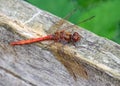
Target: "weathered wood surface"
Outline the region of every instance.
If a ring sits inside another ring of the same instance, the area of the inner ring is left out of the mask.
[[[77,44],[80,48],[75,49],[75,47],[71,45],[67,46],[64,46],[64,52],[67,56],[72,55],[80,60],[83,64],[88,73],[88,79],[83,79],[85,78],[79,77],[76,82],[73,78],[62,64],[57,60],[56,59],[50,51],[57,53],[56,51],[57,51],[59,47],[52,46],[49,50],[49,51],[44,49],[43,46],[48,44],[46,43],[42,43],[37,45],[33,44],[13,47],[8,44],[12,41],[23,39],[22,38],[21,36],[28,38],[37,37],[46,35],[47,34],[43,31],[45,30],[47,31],[50,27],[55,22],[59,19],[52,15],[48,13],[38,9],[25,2],[21,0],[0,0],[0,85],[3,86],[120,86],[120,45],[117,44],[107,39],[99,37],[92,33],[81,28],[77,29],[79,28],[77,27],[72,30],[77,30],[82,36],[83,37],[81,41]]]

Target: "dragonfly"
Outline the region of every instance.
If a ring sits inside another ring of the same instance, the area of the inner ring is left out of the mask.
[[[65,22],[64,19],[68,19],[77,9],[73,9],[70,13],[71,14],[69,14],[63,19],[62,19],[56,23],[56,24],[51,27],[53,28],[49,30],[49,32],[50,34],[53,30],[54,32],[53,27],[57,27],[57,31],[52,34],[42,37],[37,38],[33,38],[25,40],[15,41],[17,42],[12,42],[9,44],[13,46],[18,45],[22,45],[29,44],[33,43],[38,42],[49,40],[53,40],[54,42],[58,42],[63,44],[72,43],[73,45],[77,42],[80,41],[80,40],[82,36],[77,32],[71,33],[72,32],[67,32],[66,29],[69,30],[67,29],[72,29],[70,28],[75,26],[76,25],[71,25],[63,28],[62,30],[58,30],[61,25]],[[86,19],[78,23],[81,23],[91,19],[95,17],[93,16],[91,17]]]
[[[46,41],[51,40],[49,41],[53,40],[54,42],[58,42],[64,45],[70,43],[74,44],[73,45],[77,42],[80,41],[82,36],[77,32],[72,33],[68,31],[65,30],[71,29],[70,28],[75,26],[76,25],[71,25],[64,28],[60,30],[59,31],[59,27],[63,24],[64,24],[65,20],[63,19],[67,19],[78,9],[75,9],[71,11],[65,18],[60,20],[52,26],[52,28],[55,27],[58,29],[52,34],[47,35],[43,37],[36,38],[26,39],[28,40],[23,40],[12,42],[9,44],[13,46],[20,45],[30,44],[32,43],[45,41],[48,40]],[[79,75],[85,78],[88,78],[87,72],[81,64],[78,64],[78,60],[77,62],[75,58],[70,64],[69,60],[67,60],[63,57],[66,57],[62,55],[63,56],[59,55],[64,53],[62,52],[60,52],[60,53],[56,55],[58,60],[66,67],[69,72],[73,77],[76,81],[76,77]],[[84,22],[93,18],[93,16],[89,18],[81,22]],[[50,29],[50,33],[51,32],[54,30]]]
[[[30,43],[34,43],[35,42],[45,41],[45,40],[53,40],[54,42],[59,42],[63,44],[67,44],[67,43],[74,43],[80,40],[81,37],[78,32],[74,32],[72,35],[71,33],[64,30],[64,27],[63,30],[57,30],[55,31],[55,29],[58,29],[65,21],[63,20],[66,19],[67,20],[78,8],[73,9],[67,16],[66,15],[64,19],[62,19],[55,23],[56,24],[51,27],[51,29],[49,30],[49,33],[53,33],[53,34],[48,35],[43,37],[40,37],[40,38],[31,38],[31,39],[27,39],[27,40],[21,40],[21,41],[11,42],[10,45],[15,46],[15,45],[24,45],[24,44],[30,44]],[[66,27],[67,29],[68,27]],[[54,33],[53,31],[55,31]],[[53,29],[54,28],[54,30]],[[71,26],[70,26],[71,27]]]

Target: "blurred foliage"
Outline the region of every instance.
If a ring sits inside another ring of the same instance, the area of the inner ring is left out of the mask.
[[[77,5],[78,3],[80,7],[81,6],[84,10],[84,8],[87,8],[96,4],[98,4],[102,1],[106,1],[104,0],[86,0],[86,2],[83,0],[75,0],[77,1]]]
[[[118,43],[120,43],[120,10],[119,12],[120,6],[120,0],[85,0],[87,1],[83,0],[25,0],[28,2],[40,8],[41,9],[48,11],[54,14],[63,18],[66,15],[73,9],[77,7],[79,7],[79,11],[75,12],[69,20],[70,21],[78,24],[78,22],[83,20],[92,16],[95,16],[95,18],[88,21],[80,24],[80,26],[85,28],[101,36],[106,37]]]

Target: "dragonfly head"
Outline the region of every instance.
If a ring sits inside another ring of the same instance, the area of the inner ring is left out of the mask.
[[[71,37],[72,41],[75,42],[79,41],[81,38],[82,37],[78,34],[80,33],[74,32],[72,36]]]

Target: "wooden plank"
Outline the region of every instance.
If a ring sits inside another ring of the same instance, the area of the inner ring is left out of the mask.
[[[43,42],[37,45],[33,44],[20,46],[17,46],[13,47],[8,44],[12,41],[23,39],[22,37],[29,38],[38,37],[46,35],[45,31],[43,30],[48,30],[53,23],[54,25],[54,22],[59,20],[60,19],[56,17],[29,4],[21,0],[11,0],[3,1],[5,0],[0,0],[0,53],[1,57],[0,58],[0,73],[2,77],[0,81],[0,85],[3,86],[18,85],[18,83],[22,86],[57,86],[62,86],[60,85],[69,86],[110,86],[108,85],[115,86],[119,86],[120,82],[119,83],[120,77],[120,57],[120,45],[117,44],[107,39],[98,36],[84,29],[80,28],[76,26],[73,30],[78,32],[83,36],[82,40],[76,45],[81,47],[77,48],[71,45],[65,46],[63,47],[65,48],[61,48],[61,44],[56,43],[55,45],[50,46],[47,50],[43,47],[50,43],[48,42]],[[82,77],[80,77],[75,81],[66,68],[59,61],[63,57],[67,58],[66,62],[70,62],[70,59],[74,57],[76,59],[81,63],[82,63],[88,74],[89,79],[85,79]],[[65,55],[63,56],[57,56],[61,53]],[[66,23],[64,24],[66,25],[70,25],[72,24]],[[3,76],[3,72],[4,74],[6,76]]]

